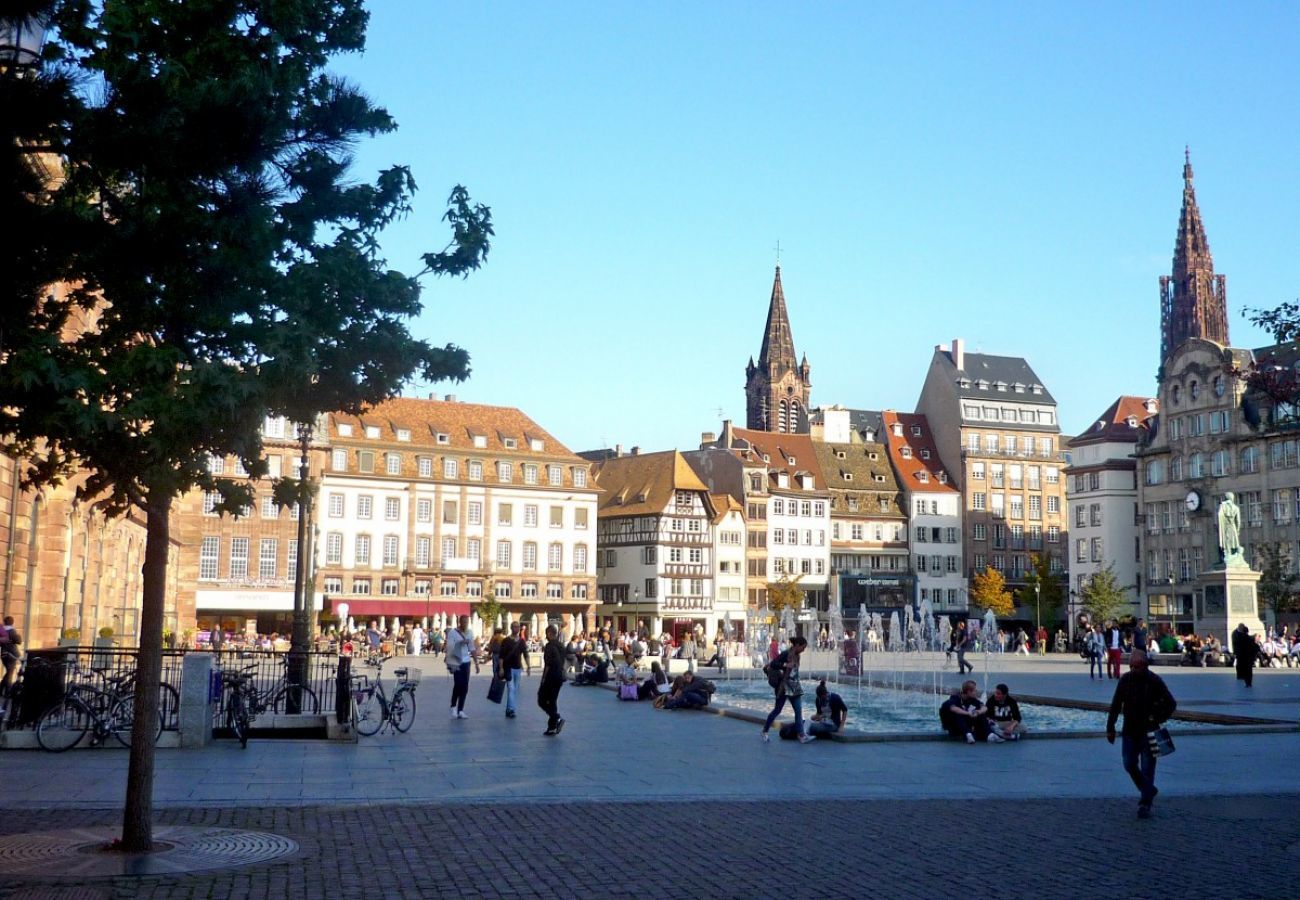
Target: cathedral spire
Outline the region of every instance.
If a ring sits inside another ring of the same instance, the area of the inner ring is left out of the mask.
[[[1174,252],[1171,276],[1160,278],[1162,322],[1161,364],[1184,342],[1191,338],[1207,339],[1227,346],[1229,340],[1226,307],[1226,277],[1215,274],[1212,257],[1196,198],[1189,150],[1185,149],[1183,198]]]
[[[782,282],[780,264],[776,267],[768,314],[758,362],[759,366],[765,368],[774,365],[780,368],[795,368],[797,364]]]
[[[757,364],[752,359],[746,370],[747,427],[758,430],[793,433],[807,433],[809,427],[807,415],[811,391],[810,368],[806,357],[800,362],[795,350],[781,277],[781,268],[777,263],[764,335]]]

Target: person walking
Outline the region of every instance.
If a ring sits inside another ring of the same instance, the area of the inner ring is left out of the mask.
[[[506,683],[506,705],[505,714],[506,718],[515,718],[517,714],[517,699],[525,665],[531,670],[531,664],[527,654],[527,643],[521,636],[521,626],[519,622],[513,622],[510,626],[510,634],[500,644],[500,655],[501,677]]]
[[[692,632],[686,631],[682,640],[680,653],[682,659],[686,660],[687,671],[694,672],[696,664],[696,645],[694,636]]]
[[[547,626],[545,633],[547,641],[543,651],[543,670],[537,698],[538,707],[548,714],[548,726],[543,736],[555,736],[559,734],[565,722],[558,712],[558,695],[565,682],[565,651],[558,639],[559,629],[552,624]]]
[[[966,653],[971,649],[974,639],[968,628],[968,623],[964,620],[958,623],[958,629],[954,634],[953,640],[956,652],[959,670],[959,675],[974,671],[974,666],[966,660]]]
[[[1094,678],[1105,678],[1104,670],[1105,642],[1101,633],[1095,628],[1090,628],[1085,640],[1085,650],[1088,656],[1090,680]]]
[[[453,687],[450,701],[451,719],[464,719],[469,718],[463,710],[468,693],[471,660],[473,652],[473,636],[469,629],[469,617],[463,615],[459,617],[457,626],[450,628],[447,637],[445,663],[453,679]]]
[[[1243,621],[1231,634],[1231,649],[1234,656],[1237,680],[1242,681],[1248,689],[1253,686],[1253,670],[1259,649],[1258,645],[1250,633],[1247,626]]]
[[[770,741],[769,732],[775,720],[780,714],[788,699],[794,711],[796,730],[800,742],[805,743],[814,739],[805,733],[802,712],[802,700],[803,690],[799,680],[799,663],[801,655],[807,646],[807,639],[801,636],[796,636],[791,639],[789,648],[781,653],[769,664],[767,671],[778,679],[774,687],[775,693],[775,705],[765,722],[761,735],[764,744]]]
[[[0,696],[8,696],[11,692],[16,670],[20,661],[22,639],[21,635],[14,626],[14,616],[5,616],[0,627],[0,663],[3,667],[3,675],[0,679]]]
[[[1107,674],[1110,679],[1117,679],[1121,677],[1123,645],[1123,634],[1116,620],[1109,620],[1103,634],[1107,658]]]
[[[1150,818],[1153,801],[1159,792],[1155,785],[1156,758],[1152,750],[1148,734],[1169,719],[1178,705],[1162,678],[1149,671],[1147,652],[1135,648],[1130,655],[1130,670],[1119,679],[1108,715],[1106,733],[1108,743],[1115,744],[1117,718],[1122,714],[1124,718],[1122,730],[1122,756],[1124,768],[1140,792],[1138,818]]]

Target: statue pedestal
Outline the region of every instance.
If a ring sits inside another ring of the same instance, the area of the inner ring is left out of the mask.
[[[1262,574],[1242,565],[1204,571],[1197,579],[1199,587],[1196,612],[1196,633],[1202,637],[1212,634],[1226,645],[1231,632],[1243,621],[1254,635],[1264,629],[1258,613],[1256,586]]]

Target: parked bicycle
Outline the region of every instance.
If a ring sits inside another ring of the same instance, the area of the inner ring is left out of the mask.
[[[415,690],[422,674],[419,669],[399,668],[393,671],[397,684],[391,699],[387,694],[383,685],[382,672],[385,660],[381,658],[371,663],[377,670],[372,685],[367,675],[353,676],[352,722],[358,734],[368,736],[376,735],[387,723],[397,732],[406,733],[413,723],[416,713]]]
[[[253,719],[269,710],[279,715],[296,708],[297,712],[308,714],[319,714],[320,704],[316,693],[307,683],[293,684],[288,681],[290,660],[289,655],[281,655],[278,659],[282,670],[278,678],[264,690],[258,689],[256,673],[259,663],[254,662],[242,667],[242,671],[254,673],[245,686],[245,696],[246,706]]]
[[[102,690],[114,695],[123,700],[133,699],[135,691],[137,674],[135,670],[112,675],[101,669],[91,669],[92,673],[102,681]],[[177,730],[179,726],[179,714],[180,698],[177,689],[164,681],[160,683],[159,710],[164,728],[170,730]],[[84,675],[78,667],[77,673]]]
[[[221,676],[223,691],[228,691],[229,695],[225,700],[227,724],[243,747],[247,746],[252,719],[257,715],[252,710],[253,705],[257,702],[258,694],[252,683],[255,677],[256,664],[252,664],[239,671],[223,670]]]
[[[110,735],[124,747],[130,747],[134,720],[134,695],[121,696],[84,681],[74,681],[69,684],[61,701],[41,715],[37,723],[36,734],[39,745],[48,752],[63,752],[78,746],[87,734],[91,734],[91,746],[97,746],[105,742]],[[157,741],[163,727],[162,714],[158,715],[152,739]]]

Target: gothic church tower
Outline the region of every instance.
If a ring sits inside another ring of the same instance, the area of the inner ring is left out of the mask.
[[[1160,278],[1162,340],[1161,345],[1161,366],[1184,341],[1190,338],[1204,338],[1226,346],[1230,343],[1226,307],[1226,277],[1215,274],[1210,250],[1193,188],[1193,176],[1189,153],[1185,153],[1183,200],[1171,274]]]
[[[781,279],[781,269],[777,264],[765,330],[757,365],[751,357],[746,370],[747,427],[756,430],[787,433],[809,433],[808,410],[811,390],[810,369],[806,356],[797,362]]]

